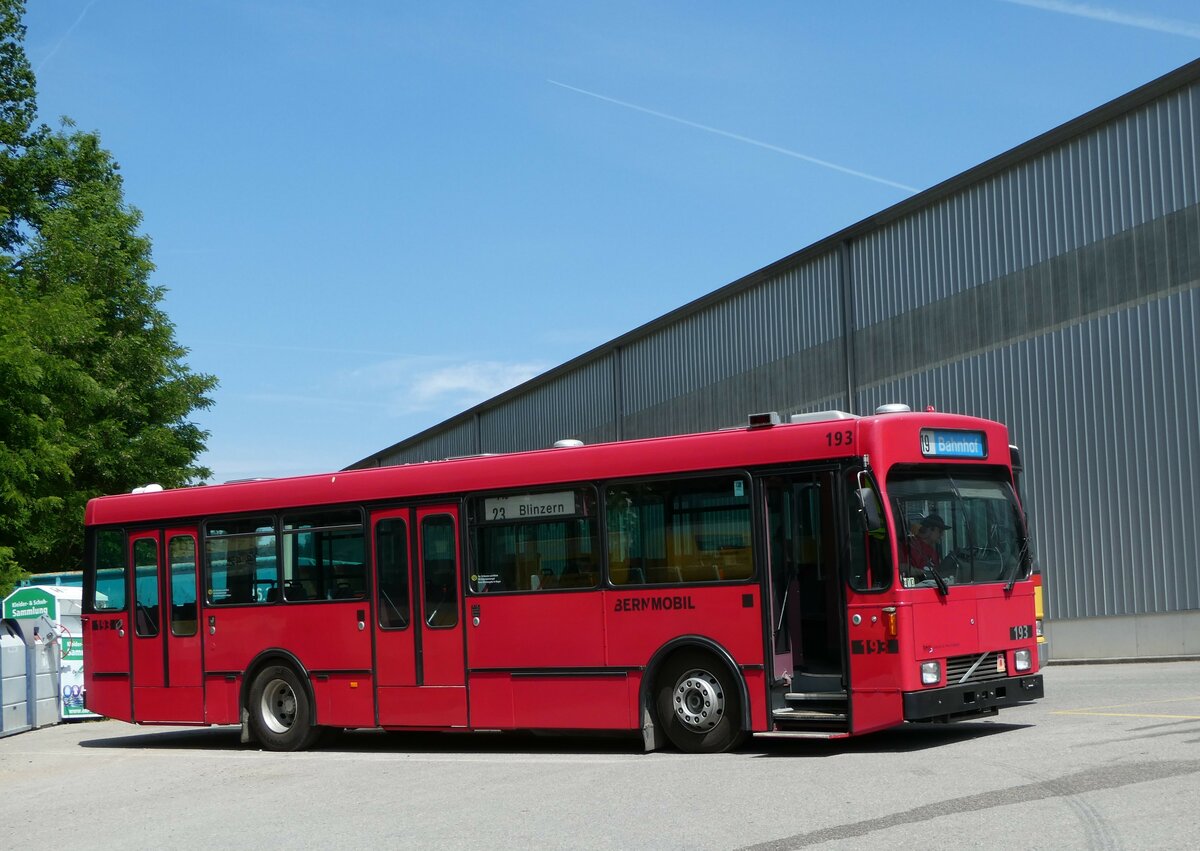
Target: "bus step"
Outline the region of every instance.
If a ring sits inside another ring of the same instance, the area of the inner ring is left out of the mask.
[[[809,709],[782,708],[773,710],[772,714],[774,719],[780,722],[827,725],[832,724],[843,724],[848,720],[845,711],[829,711]]]
[[[807,713],[813,712],[838,714],[844,716],[848,707],[848,700],[845,692],[790,692],[785,695],[785,700],[788,705],[785,710],[790,712]]]
[[[783,730],[777,730],[768,732],[755,733],[753,738],[780,739],[801,739],[828,740],[848,738],[850,733],[845,731]]]
[[[792,672],[792,687],[798,692],[834,692],[843,690],[842,674],[838,672],[820,673],[797,669]]]
[[[836,701],[844,704],[847,696],[845,691],[829,692],[816,691],[818,692],[790,692],[785,694],[785,701],[804,704],[805,703],[829,701]]]

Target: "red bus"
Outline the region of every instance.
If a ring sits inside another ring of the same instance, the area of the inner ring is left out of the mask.
[[[838,738],[902,724],[976,718],[1041,697],[1029,547],[1012,476],[1007,429],[994,421],[904,409],[860,418],[835,411],[801,416],[754,415],[748,428],[297,477],[103,497],[86,507],[85,629],[86,706],[101,715],[141,724],[241,724],[244,738],[279,751],[308,747],[324,728],[456,730],[640,730],[647,751],[669,744],[690,752],[726,751],[751,733]]]

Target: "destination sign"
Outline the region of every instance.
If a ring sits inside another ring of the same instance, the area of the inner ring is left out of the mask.
[[[933,429],[921,429],[920,434],[921,453],[925,457],[979,459],[987,459],[987,448],[986,437],[983,432]]]
[[[576,514],[575,492],[570,490],[559,492],[524,494],[485,498],[483,522],[491,522],[537,519],[546,517],[569,516]]]

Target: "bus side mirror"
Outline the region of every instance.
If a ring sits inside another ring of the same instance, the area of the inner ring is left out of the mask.
[[[862,515],[866,524],[868,533],[879,531],[884,528],[884,524],[881,507],[873,489],[868,487],[856,489],[856,493]]]

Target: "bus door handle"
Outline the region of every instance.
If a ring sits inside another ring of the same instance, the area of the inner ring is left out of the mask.
[[[361,609],[357,611],[357,627],[359,631],[363,631],[365,628],[365,610]]]
[[[209,630],[209,634],[214,635],[216,631],[216,619],[215,615],[210,615],[208,619]]]

